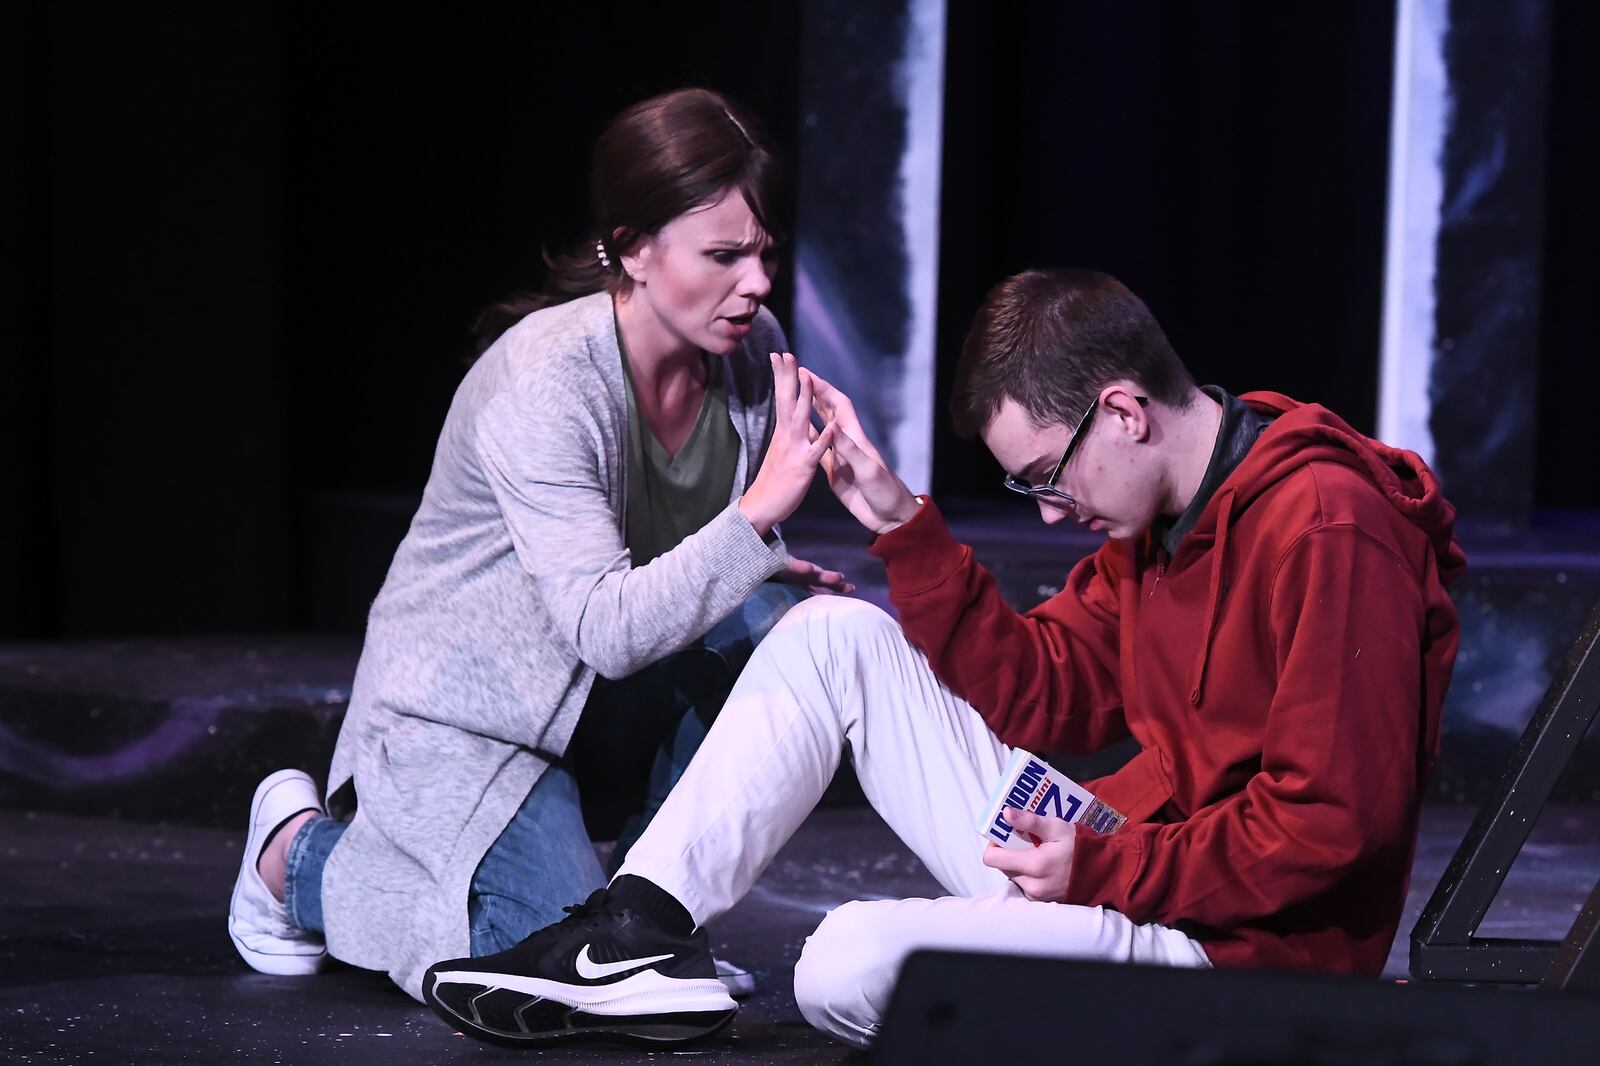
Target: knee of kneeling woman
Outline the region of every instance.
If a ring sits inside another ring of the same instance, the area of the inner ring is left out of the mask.
[[[888,947],[872,935],[873,924],[864,917],[869,903],[847,903],[829,913],[805,944],[795,967],[794,994],[801,1013],[812,1026],[846,1042],[865,1048],[875,1036],[899,960],[887,958]]]

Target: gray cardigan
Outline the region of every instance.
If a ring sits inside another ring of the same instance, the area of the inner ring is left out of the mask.
[[[414,998],[428,964],[469,953],[468,891],[477,866],[546,767],[565,750],[596,675],[624,677],[697,639],[785,565],[783,542],[765,543],[735,506],[758,467],[771,432],[772,381],[767,352],[785,350],[785,336],[764,310],[739,350],[712,368],[726,377],[730,417],[743,443],[728,507],[696,534],[648,564],[634,569],[623,543],[627,437],[625,389],[611,300],[604,292],[534,313],[509,330],[473,365],[458,388],[444,425],[422,502],[370,612],[366,638],[328,779],[329,800],[352,780],[358,804],[351,824],[329,857],[322,883],[328,948],[336,958],[386,972]]]

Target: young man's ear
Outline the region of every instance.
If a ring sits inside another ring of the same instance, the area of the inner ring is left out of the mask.
[[[1108,417],[1117,424],[1118,431],[1133,441],[1142,442],[1149,438],[1151,428],[1146,405],[1139,402],[1141,395],[1132,383],[1117,383],[1104,388],[1100,398],[1100,417]]]

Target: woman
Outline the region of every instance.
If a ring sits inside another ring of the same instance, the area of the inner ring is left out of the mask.
[[[415,998],[425,966],[437,958],[500,951],[560,917],[560,908],[605,883],[584,820],[599,838],[621,833],[616,860],[681,771],[754,644],[808,585],[848,591],[843,576],[788,557],[775,527],[799,504],[834,428],[810,429],[811,396],[764,301],[770,290],[774,240],[783,235],[778,167],[755,122],[731,101],[700,89],[648,99],[617,117],[597,143],[590,187],[598,235],[554,262],[544,296],[495,309],[506,328],[466,374],[446,419],[422,502],[370,613],[367,635],[329,776],[327,815],[305,773],[279,770],[257,788],[229,929],[244,959],[264,973],[313,973],[328,955],[387,973]]]

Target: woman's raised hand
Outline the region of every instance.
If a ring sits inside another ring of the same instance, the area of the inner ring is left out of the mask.
[[[832,490],[854,517],[875,535],[887,532],[908,520],[916,512],[917,500],[888,466],[864,432],[848,396],[809,370],[799,369],[801,386],[811,392],[817,412],[834,432],[832,447],[822,459]]]
[[[774,378],[774,424],[772,436],[759,471],[738,503],[739,509],[760,535],[766,536],[776,524],[790,516],[804,497],[824,453],[832,446],[836,427],[830,420],[819,433],[813,430],[810,421],[814,403],[811,382],[790,353],[771,353]]]

